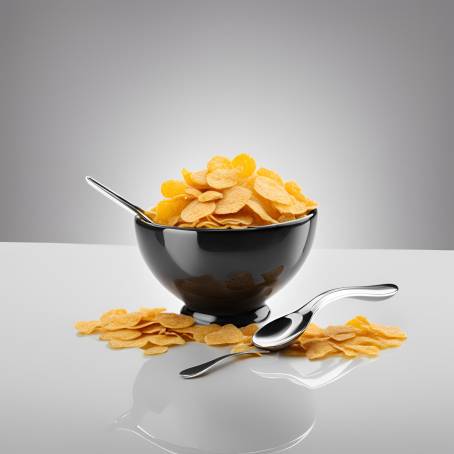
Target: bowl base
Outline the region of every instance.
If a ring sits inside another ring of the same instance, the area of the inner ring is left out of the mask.
[[[253,311],[233,316],[225,315],[218,315],[206,314],[192,311],[186,306],[182,306],[181,313],[183,314],[192,316],[198,324],[207,325],[207,324],[216,323],[220,325],[233,324],[238,327],[246,326],[251,323],[258,323],[265,320],[270,314],[269,306],[265,305]]]

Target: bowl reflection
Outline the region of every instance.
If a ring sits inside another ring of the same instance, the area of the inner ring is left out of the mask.
[[[193,315],[200,322],[234,323],[238,325],[261,321],[270,314],[265,301],[288,282],[302,266],[311,248],[315,231],[317,216],[317,209],[303,218],[288,223],[238,230],[184,229],[151,225],[137,218],[135,223],[138,242],[142,254],[151,271],[164,286],[185,303],[183,312]]]
[[[133,384],[133,407],[114,422],[114,430],[129,431],[164,452],[179,454],[276,453],[285,451],[299,444],[309,435],[315,424],[315,406],[313,389],[333,382],[365,362],[360,360],[345,360],[337,358],[313,363],[303,359],[273,355],[236,361],[219,371],[195,380],[183,380],[177,375],[180,369],[213,357],[213,350],[197,344],[191,344],[181,348],[176,348],[164,356],[146,361]]]

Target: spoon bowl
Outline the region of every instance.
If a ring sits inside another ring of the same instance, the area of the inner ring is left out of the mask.
[[[292,313],[276,319],[268,323],[259,330],[256,333],[253,338],[253,343],[256,347],[272,351],[278,351],[288,346],[305,330],[312,319],[314,313],[310,311],[304,314],[298,312]]]

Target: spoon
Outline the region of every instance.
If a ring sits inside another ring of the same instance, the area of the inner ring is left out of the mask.
[[[194,378],[206,373],[216,365],[232,357],[242,355],[257,353],[267,353],[283,349],[289,345],[304,332],[311,321],[316,312],[323,308],[330,303],[343,298],[354,298],[382,300],[390,297],[397,293],[398,289],[397,285],[391,284],[382,284],[380,285],[362,286],[342,287],[324,292],[317,296],[295,311],[272,321],[260,328],[254,335],[252,339],[252,343],[257,349],[241,352],[227,354],[204,363],[184,370],[180,372],[180,376],[187,379]]]
[[[140,217],[144,221],[152,224],[157,225],[153,220],[148,217],[145,211],[141,208],[135,205],[102,184],[90,176],[86,176],[86,180],[88,184],[108,198]]]

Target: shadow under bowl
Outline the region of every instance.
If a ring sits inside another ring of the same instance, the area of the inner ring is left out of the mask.
[[[235,230],[213,229],[192,229],[153,225],[135,217],[135,228],[140,251],[149,268],[162,285],[185,303],[181,313],[192,315],[199,323],[232,323],[238,326],[243,326],[249,323],[263,321],[270,313],[265,301],[288,282],[302,266],[311,249],[317,222],[317,209],[308,215],[295,221],[272,225]]]

